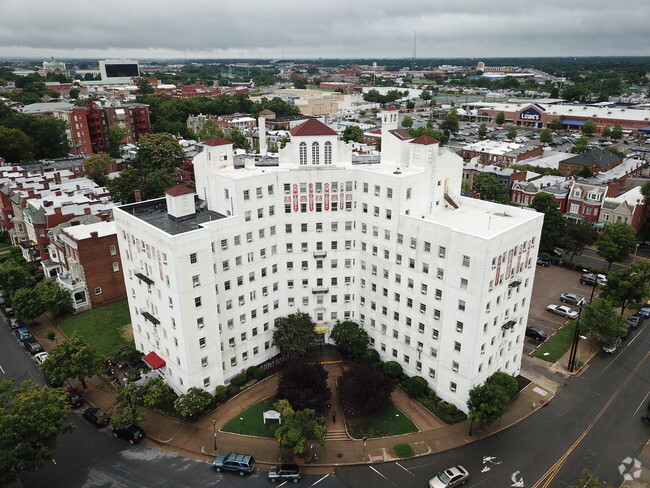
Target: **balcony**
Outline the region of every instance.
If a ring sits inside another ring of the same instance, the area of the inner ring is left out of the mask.
[[[76,278],[72,278],[70,272],[66,272],[62,273],[57,273],[57,281],[60,287],[72,293],[85,290],[85,282]]]
[[[329,288],[325,286],[318,286],[312,288],[312,293],[315,294],[324,294],[329,292]]]
[[[160,321],[147,311],[142,311],[141,309],[141,312],[140,312],[144,319],[149,321],[150,322],[155,325],[159,325]]]
[[[151,285],[155,282],[153,280],[142,273],[138,272],[137,272],[133,274],[136,277],[147,284],[147,285]]]
[[[522,278],[520,277],[515,277],[508,285],[509,288],[518,287],[522,282]]]
[[[313,252],[313,257],[316,258],[325,258],[327,255],[327,251],[322,250],[318,250]]]
[[[513,328],[516,325],[517,321],[515,320],[512,320],[508,321],[502,325],[502,329],[506,330],[509,329]]]

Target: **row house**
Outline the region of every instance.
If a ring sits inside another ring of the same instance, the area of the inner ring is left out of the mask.
[[[542,146],[531,146],[508,142],[487,140],[469,144],[463,147],[461,151],[461,155],[466,161],[471,159],[483,164],[492,164],[506,166],[517,163],[526,159],[542,155],[543,150]]]
[[[473,184],[473,180],[476,175],[483,173],[492,174],[500,183],[505,184],[510,194],[515,182],[527,180],[527,172],[493,165],[486,165],[476,162],[463,162],[463,180],[469,182],[470,188]]]
[[[571,181],[563,177],[547,175],[530,180],[514,181],[510,194],[512,202],[521,206],[530,206],[533,200],[538,193],[543,192],[553,195],[556,201],[560,212],[565,213],[568,193],[571,187]]]
[[[627,224],[639,231],[647,220],[647,208],[644,196],[641,191],[641,187],[637,186],[622,194],[617,197],[605,197],[600,214],[600,221],[595,225],[602,226],[617,222],[622,222]]]
[[[580,170],[584,168],[589,168],[593,175],[610,170],[623,162],[624,157],[599,148],[595,148],[563,160],[558,163],[558,170],[566,176],[570,176],[572,172]]]

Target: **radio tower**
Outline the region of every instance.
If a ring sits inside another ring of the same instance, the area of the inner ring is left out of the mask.
[[[412,58],[411,71],[414,71],[415,67],[416,59],[416,31],[414,31],[413,44],[413,54]]]

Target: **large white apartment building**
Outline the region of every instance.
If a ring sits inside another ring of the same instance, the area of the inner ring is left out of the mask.
[[[533,211],[460,197],[463,160],[428,136],[412,139],[397,129],[398,111],[382,111],[382,155],[379,164],[357,164],[349,147],[329,127],[314,119],[297,126],[273,166],[251,157],[234,158],[232,143],[219,137],[205,142],[203,152],[195,157],[196,193],[180,185],[169,190],[165,198],[122,206],[115,213],[136,345],[178,393],[195,386],[211,390],[250,366],[259,364],[278,354],[272,343],[274,319],[299,311],[310,313],[322,341],[329,342],[329,332],[338,319],[361,323],[382,359],[398,361],[409,375],[422,375],[439,396],[465,410],[469,390],[498,370],[515,375],[519,372],[543,216]]]

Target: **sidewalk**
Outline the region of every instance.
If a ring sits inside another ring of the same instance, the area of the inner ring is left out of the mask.
[[[327,354],[318,358],[329,373],[328,384],[332,392],[331,408],[327,416],[328,433],[323,447],[314,443],[314,451],[319,457],[318,463],[305,466],[307,473],[329,473],[334,466],[388,461],[399,459],[393,452],[393,446],[404,443],[410,444],[416,456],[449,450],[493,434],[509,427],[530,415],[550,401],[555,394],[555,387],[552,381],[545,381],[543,377],[536,378],[516,395],[499,422],[486,428],[473,427],[470,437],[470,420],[451,425],[444,424],[429,411],[398,388],[392,395],[393,403],[419,427],[419,432],[407,435],[368,439],[365,445],[363,441],[350,438],[345,428],[345,419],[335,386],[335,381],[346,365],[338,358]],[[180,455],[205,462],[210,464],[217,453],[234,451],[252,454],[262,469],[280,462],[299,462],[290,450],[280,449],[275,439],[266,439],[223,432],[219,431],[227,422],[252,405],[275,394],[279,376],[276,374],[263,380],[239,394],[195,424],[188,423],[147,410],[143,424],[147,437],[143,442]],[[92,378],[83,394],[88,404],[110,411],[116,400],[116,387],[98,378]],[[30,327],[34,334],[47,350],[54,346],[44,337],[48,330],[54,330],[60,338],[64,334],[44,315],[38,325]],[[212,419],[216,420],[215,426],[217,450],[215,452]],[[331,411],[336,411],[336,421],[332,419]]]

